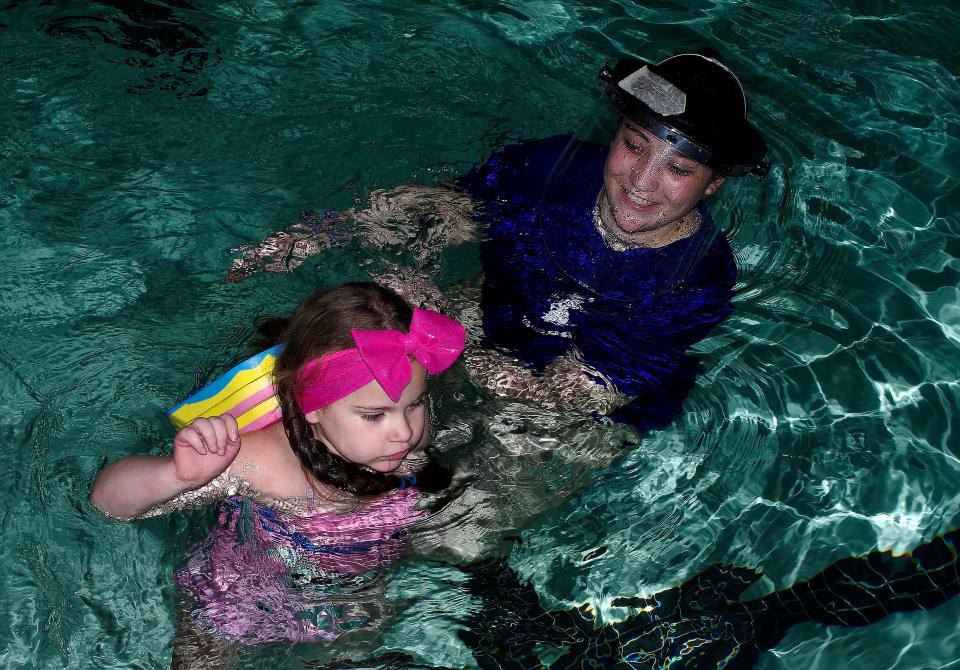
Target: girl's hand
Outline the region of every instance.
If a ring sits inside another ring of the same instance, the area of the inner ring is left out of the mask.
[[[236,457],[241,445],[239,430],[236,419],[227,413],[219,416],[197,419],[188,426],[180,430],[174,438],[174,450],[173,455],[175,474],[178,479],[194,488],[204,485],[226,470]]]

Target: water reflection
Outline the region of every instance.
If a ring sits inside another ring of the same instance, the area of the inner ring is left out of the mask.
[[[46,19],[42,26],[44,33],[57,38],[93,38],[129,52],[124,61],[143,82],[129,86],[131,92],[153,88],[176,91],[178,95],[203,96],[208,92],[205,86],[196,82],[207,66],[220,60],[217,47],[209,47],[210,40],[203,30],[191,24],[185,16],[197,15],[199,10],[196,6],[184,1],[127,3],[117,0],[98,0],[94,3],[77,7],[77,13],[71,13],[69,7],[59,7],[55,15]],[[8,9],[15,9],[24,0],[15,0]]]

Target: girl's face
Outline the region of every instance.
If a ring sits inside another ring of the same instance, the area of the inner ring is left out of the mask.
[[[390,473],[397,469],[407,455],[425,439],[427,430],[426,370],[414,360],[412,378],[397,402],[392,401],[376,380],[323,408],[305,414],[307,421],[312,425],[315,436],[333,452],[349,461],[382,473]]]
[[[608,231],[624,241],[653,246],[661,246],[677,239],[684,220],[702,197],[713,194],[724,180],[724,176],[716,176],[710,168],[677,152],[674,147],[628,121],[623,120],[608,153],[604,171],[604,195],[600,203],[601,222]]]

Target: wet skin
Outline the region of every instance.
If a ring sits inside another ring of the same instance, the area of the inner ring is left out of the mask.
[[[411,380],[397,402],[392,401],[375,380],[323,408],[305,414],[307,421],[312,425],[315,436],[332,452],[351,462],[381,473],[390,473],[397,469],[411,450],[424,440],[427,430],[426,370],[418,363],[414,362]]]
[[[600,222],[606,234],[624,243],[637,246],[660,247],[693,234],[700,225],[693,209],[701,198],[714,194],[725,179],[710,168],[679,153],[670,145],[625,119],[620,125],[608,153],[604,169],[604,188],[600,200]]]

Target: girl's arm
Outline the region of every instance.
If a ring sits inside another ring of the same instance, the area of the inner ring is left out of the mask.
[[[174,439],[173,455],[160,457],[136,456],[121,459],[105,467],[96,478],[90,497],[91,503],[107,515],[126,520],[141,516],[151,509],[187,492],[201,488],[216,478],[227,469],[236,457],[241,445],[237,422],[230,414],[217,417],[198,419],[178,432]]]

